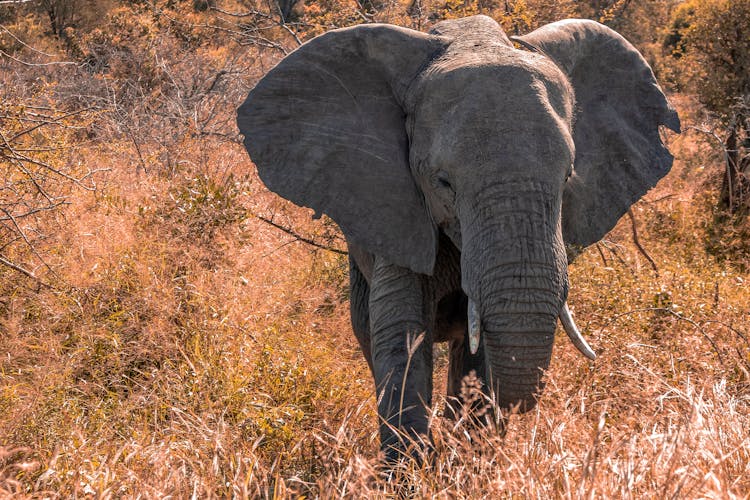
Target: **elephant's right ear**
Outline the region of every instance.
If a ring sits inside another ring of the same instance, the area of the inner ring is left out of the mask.
[[[331,31],[304,44],[285,58],[258,83],[238,111],[238,125],[248,152],[267,188],[299,205],[313,208],[317,214],[326,213],[340,226],[348,240],[403,267],[425,274],[432,274],[436,250],[436,230],[409,167],[408,141],[403,103],[408,87],[427,63],[448,45],[444,38],[386,25],[369,24]]]
[[[606,26],[589,20],[564,20],[544,26],[529,34],[514,39],[526,47],[546,55],[568,76],[576,96],[576,114],[573,134],[576,150],[574,173],[567,183],[563,198],[562,230],[565,242],[577,251],[601,239],[617,222],[630,206],[648,191],[670,170],[673,158],[660,139],[659,126],[664,125],[676,132],[680,132],[680,120],[658,85],[651,69],[641,54],[621,36]]]

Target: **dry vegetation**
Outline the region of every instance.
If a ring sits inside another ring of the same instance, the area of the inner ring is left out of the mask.
[[[633,242],[631,221],[625,217],[604,242],[587,250],[571,268],[571,307],[600,358],[590,364],[560,335],[541,402],[534,412],[513,418],[505,438],[440,419],[442,401],[437,397],[433,430],[436,452],[422,465],[407,461],[388,478],[379,465],[373,383],[349,326],[347,260],[342,254],[308,245],[262,220],[273,221],[322,246],[341,250],[344,245],[331,222],[311,222],[309,214],[267,192],[254,173],[233,123],[233,111],[262,72],[297,42],[335,25],[378,19],[423,28],[441,17],[484,11],[523,31],[548,19],[573,13],[574,2],[552,2],[560,12],[542,9],[544,2],[454,3],[312,1],[293,6],[285,25],[267,4],[244,2],[127,2],[82,0],[50,27],[49,0],[35,5],[0,6],[0,124],[3,185],[0,194],[0,388],[0,497],[347,497],[502,497],[747,498],[750,491],[750,261],[742,251],[720,252],[723,243],[734,249],[744,246],[716,224],[714,209],[723,170],[722,155],[711,137],[689,129],[715,126],[695,98],[674,94],[687,132],[667,139],[677,159],[671,175],[634,207],[639,239],[658,267],[656,272]],[[669,2],[649,2],[627,17],[622,2],[590,2],[590,15],[621,24],[649,55],[659,52],[638,15],[663,23]],[[436,391],[444,392],[446,349],[438,345]]]

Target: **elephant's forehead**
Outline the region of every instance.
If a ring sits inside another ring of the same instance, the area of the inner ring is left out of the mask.
[[[553,63],[543,56],[506,47],[493,47],[489,50],[478,52],[471,51],[457,55],[447,54],[435,61],[420,77],[420,81],[412,87],[415,93],[413,110],[419,120],[441,122],[449,117],[453,121],[471,121],[475,123],[484,119],[496,124],[498,118],[513,121],[527,122],[534,119],[552,117],[569,127],[572,119],[574,104],[574,94],[567,79]]]
[[[499,43],[512,48],[512,43],[500,26],[495,20],[487,16],[481,15],[477,15],[464,18],[447,20],[441,22],[437,24],[431,29],[430,34],[438,35],[454,39],[454,43],[477,43],[490,42]]]
[[[521,164],[531,161],[541,164],[572,161],[574,150],[572,135],[573,94],[567,79],[553,63],[541,56],[504,47],[494,51],[467,54],[461,57],[443,57],[437,61],[422,75],[415,107],[409,117],[413,164],[432,164],[437,161],[447,164],[467,163],[467,158],[504,158],[504,162]]]
[[[536,53],[516,49],[495,41],[482,42],[456,41],[420,75],[420,80],[428,85],[433,84],[449,88],[453,85],[464,86],[472,82],[495,87],[522,87],[536,80],[543,80],[559,87],[561,92],[567,91],[567,79],[558,66],[546,57]]]

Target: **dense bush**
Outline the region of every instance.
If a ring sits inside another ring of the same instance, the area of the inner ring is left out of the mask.
[[[676,158],[674,171],[633,210],[641,243],[656,263],[656,272],[634,245],[628,218],[571,266],[571,306],[600,358],[587,364],[561,335],[538,411],[513,419],[505,437],[434,419],[433,435],[437,452],[428,464],[406,462],[398,472],[411,485],[408,492],[385,480],[379,467],[375,408],[371,378],[348,321],[347,263],[340,235],[330,220],[311,221],[308,213],[267,192],[255,174],[234,126],[234,110],[257,79],[296,44],[330,28],[359,22],[384,21],[424,29],[443,18],[484,12],[521,33],[560,17],[582,15],[606,22],[634,40],[660,71],[686,92],[702,93],[687,84],[722,72],[682,79],[708,63],[687,43],[699,33],[695,2],[684,3],[669,27],[673,1],[465,0],[256,2],[247,0],[160,0],[154,1],[78,0],[68,3],[53,0],[0,5],[0,210],[0,312],[0,496],[32,497],[122,496],[228,497],[356,496],[521,497],[739,497],[750,489],[750,325],[747,302],[748,259],[724,233],[715,235],[713,214],[723,159],[707,135],[690,132],[668,139]],[[707,127],[706,107],[719,114],[715,105],[677,95],[684,126]],[[442,345],[436,349],[436,394],[444,394],[447,353]],[[671,28],[670,51],[663,59],[660,28]],[[436,417],[445,403],[436,396]],[[740,6],[748,2],[707,2]]]

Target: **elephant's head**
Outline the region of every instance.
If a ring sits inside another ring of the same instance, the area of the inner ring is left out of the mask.
[[[349,241],[400,266],[428,275],[433,274],[439,231],[443,231],[461,251],[461,285],[469,300],[469,316],[480,326],[492,383],[500,406],[532,407],[542,372],[549,364],[557,317],[563,313],[568,289],[567,264],[581,249],[602,238],[633,203],[669,171],[673,160],[660,139],[659,124],[679,132],[679,121],[656,82],[647,62],[625,39],[599,23],[573,19],[552,24],[517,39],[524,49],[516,49],[493,19],[479,16],[438,24],[429,35],[388,25],[365,25],[333,31],[313,39],[288,56],[262,79],[239,110],[238,122],[248,151],[266,185],[281,196],[334,218]]]

